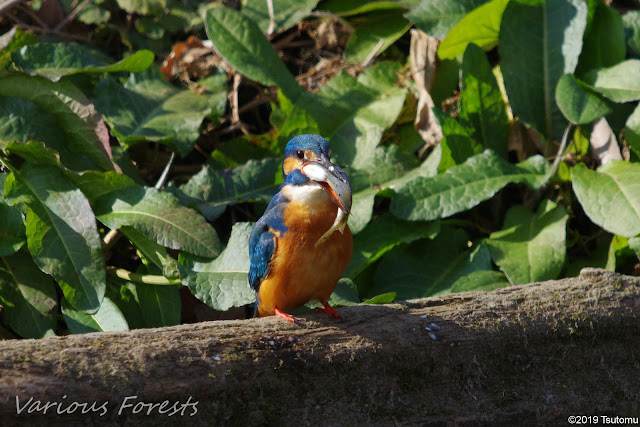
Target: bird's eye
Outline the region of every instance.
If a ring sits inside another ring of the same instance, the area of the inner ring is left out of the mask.
[[[297,150],[296,153],[297,158],[299,159],[303,159],[304,157],[304,151],[302,150]]]

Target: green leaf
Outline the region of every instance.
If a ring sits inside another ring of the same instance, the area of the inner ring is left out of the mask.
[[[280,0],[273,1],[274,23],[272,33],[276,33],[295,25],[308,16],[316,6],[319,0]],[[270,17],[266,1],[262,1],[242,0],[242,14],[246,16],[255,22],[263,33],[267,33],[270,26]]]
[[[67,81],[63,80],[55,83],[41,77],[33,77],[18,73],[0,75],[0,96],[13,97],[25,99],[34,103],[41,109],[54,117],[56,126],[48,132],[55,132],[59,128],[64,138],[66,148],[70,151],[69,156],[83,154],[90,158],[102,170],[114,170],[110,157],[109,136],[106,128],[93,106],[80,90]],[[12,119],[10,114],[5,113],[4,124],[10,123]],[[23,141],[33,139],[27,136]],[[0,137],[0,148],[3,144]],[[21,131],[13,131],[14,135]],[[10,126],[16,125],[11,122]]]
[[[625,133],[625,138],[627,142],[631,148],[636,154],[640,156],[640,103],[634,110],[632,114],[628,118],[626,122]]]
[[[229,171],[217,171],[205,166],[199,173],[195,175],[185,184],[179,187],[178,191],[171,191],[185,203],[194,203],[205,217],[209,220],[213,220],[223,213],[227,206],[231,204],[256,200],[261,200],[268,203],[280,187],[276,183],[276,176],[281,175],[281,160],[273,158],[267,158],[262,160],[250,160],[245,164]]]
[[[114,63],[107,57],[99,51],[83,45],[65,42],[66,43],[42,43],[23,47],[19,51],[12,54],[12,58],[15,64],[28,74],[43,76],[54,82],[58,81],[63,76],[81,73],[104,73],[125,71],[130,72],[140,72],[146,70],[153,63],[154,55],[150,50],[141,50],[120,61]]]
[[[626,55],[625,36],[620,14],[614,9],[606,5],[602,2],[598,1],[594,16],[588,31],[584,38],[584,43],[576,71],[576,75],[582,75],[586,72],[592,69],[612,66],[624,60]]]
[[[563,206],[559,206],[549,200],[545,200],[539,207],[535,214],[522,205],[513,206],[507,212],[502,230],[491,234],[490,238],[485,241],[489,248],[496,264],[505,272],[511,283],[520,284],[556,279],[563,268],[566,258],[566,223],[569,216]]]
[[[334,291],[330,297],[328,302],[332,307],[341,306],[351,306],[356,305],[360,303],[360,299],[358,295],[358,291],[354,283],[351,279],[345,278],[341,278],[338,282]]]
[[[355,27],[355,33],[351,35],[344,52],[344,59],[348,62],[363,62],[376,49],[374,58],[383,52],[410,29],[411,24],[403,15],[403,9],[396,12],[373,12],[358,18]],[[377,45],[381,41],[383,42],[378,48]]]
[[[204,218],[193,210],[180,205],[177,199],[171,194],[147,187],[131,187],[114,191],[99,198],[94,205],[97,218],[109,228],[116,229],[126,225],[136,228],[148,238],[162,246],[186,251],[193,254],[204,257],[216,257],[220,252],[221,244],[213,227],[206,222]]]
[[[39,41],[38,37],[31,31],[24,31],[14,25],[10,30],[4,33],[0,38],[0,68],[4,69],[11,61],[11,54],[24,46],[38,43]]]
[[[590,88],[570,74],[565,74],[559,81],[556,87],[555,97],[557,105],[568,120],[575,124],[588,124],[606,115],[612,111],[607,102],[591,90]]]
[[[444,136],[439,145],[442,147],[442,159],[438,166],[438,173],[443,173],[451,167],[464,162],[469,158],[481,152],[483,148],[479,141],[473,138],[474,129],[472,123],[463,123],[436,108],[431,108],[434,114],[441,126]]]
[[[507,138],[509,123],[503,98],[500,89],[484,51],[471,42],[465,50],[461,70],[461,81],[462,91],[460,99],[460,119],[464,126],[470,125],[474,130],[473,139],[482,143],[483,147],[490,148],[500,155],[505,159],[507,158]],[[443,132],[448,139],[448,136],[443,127]]]
[[[140,306],[143,318],[147,327],[160,327],[176,325],[180,323],[181,309],[181,302],[179,290],[177,286],[157,286],[146,284],[136,284],[136,291]]]
[[[389,1],[379,0],[324,0],[321,5],[321,9],[329,11],[337,15],[344,16],[351,16],[375,11],[400,9],[404,6],[411,6],[407,3],[416,3],[420,0],[409,0],[401,1],[393,0]]]
[[[138,252],[145,263],[151,263],[161,270],[163,276],[170,279],[179,279],[177,261],[169,255],[164,247],[150,240],[142,233],[133,227],[124,226],[119,229],[135,247]],[[144,286],[153,286],[144,284]]]
[[[410,245],[405,245],[395,248],[384,257],[377,268],[372,287],[368,290],[367,294],[373,296],[381,293],[395,291],[399,300],[431,296],[451,292],[451,287],[458,280],[477,270],[491,270],[491,264],[490,255],[486,247],[480,246],[476,251],[468,250],[468,235],[462,230],[444,227],[439,235],[433,240],[421,240]]]
[[[485,51],[493,49],[498,43],[500,24],[504,10],[509,0],[492,0],[476,8],[460,20],[449,32],[446,37],[438,47],[438,56],[441,60],[446,59],[452,59],[464,53],[470,43],[474,43]]]
[[[94,204],[96,200],[103,196],[116,190],[137,186],[133,180],[127,176],[119,173],[109,171],[109,172],[86,171],[82,174],[73,176],[74,182],[83,193],[87,197],[91,204]]]
[[[397,86],[398,78],[396,74],[401,68],[400,64],[386,61],[378,63],[368,68],[356,79],[345,73],[340,74],[329,81],[318,93],[301,97],[288,114],[288,118],[279,130],[282,140],[282,146],[292,137],[301,133],[318,133],[327,138],[331,144],[334,160],[341,164],[348,164],[355,169],[368,169],[374,167],[377,152],[376,148],[381,140],[384,130],[392,126],[401,112],[406,96],[406,89]]]
[[[21,212],[16,208],[8,204],[3,197],[4,191],[4,183],[6,178],[6,174],[0,172],[0,256],[5,256],[10,255],[18,251],[26,242],[25,227],[23,216]]]
[[[17,334],[25,338],[40,338],[53,335],[57,320],[57,297],[54,283],[51,277],[41,272],[27,253],[21,252],[0,259],[0,300],[7,323]]]
[[[629,11],[622,16],[622,19],[627,46],[630,51],[634,53],[636,57],[640,57],[640,11],[636,10],[631,10],[633,11]]]
[[[56,117],[30,100],[13,97],[0,97],[0,147],[13,141],[27,142],[31,139],[43,142],[48,147],[58,152],[63,164],[73,170],[102,169],[85,154],[74,152],[68,148],[65,135]]]
[[[401,244],[407,244],[423,238],[434,238],[440,231],[440,221],[424,222],[408,222],[397,219],[389,214],[385,214],[370,222],[367,227],[354,237],[354,253],[350,263],[342,276],[353,278],[392,249]]]
[[[585,83],[589,84],[596,91],[615,102],[628,102],[640,99],[640,81],[637,77],[640,73],[640,60],[636,59],[631,59],[610,67],[592,71],[585,75]]]
[[[348,222],[350,228],[354,234],[360,232],[370,221],[376,196],[387,189],[398,191],[409,182],[420,177],[431,177],[436,175],[442,155],[442,148],[439,144],[424,162],[418,167],[406,173],[400,170],[392,156],[377,163],[375,167],[369,170],[354,171],[349,173],[349,177],[353,191],[352,207]]]
[[[179,265],[183,285],[189,287],[192,293],[199,299],[216,310],[226,310],[231,307],[244,305],[255,301],[255,294],[248,284],[249,254],[248,244],[252,226],[252,223],[234,223],[227,247],[218,258],[212,261],[199,261],[190,256],[186,266]]]
[[[112,129],[113,133],[123,145],[127,147],[145,140],[168,144],[177,150],[182,156],[186,156],[192,149],[195,142],[199,136],[202,120],[213,112],[219,115],[223,114],[227,95],[226,86],[226,77],[219,72],[199,83],[208,90],[209,94],[199,94],[189,89],[181,90],[167,83],[155,68],[153,72],[132,74],[123,85],[111,79],[103,79],[95,88],[95,105]]]
[[[547,163],[539,156],[534,156],[517,165],[509,164],[489,149],[484,152],[468,159],[464,164],[452,167],[444,174],[429,178],[419,178],[409,183],[398,191],[391,204],[391,212],[398,217],[407,220],[430,220],[447,217],[459,212],[469,209],[490,198],[498,191],[510,183],[525,183],[535,189],[543,183],[548,169]]]
[[[468,13],[484,3],[488,0],[422,0],[419,4],[410,11],[407,16],[419,29],[439,40],[444,40],[450,30]]]
[[[478,270],[470,273],[469,275],[461,277],[455,281],[451,288],[452,293],[460,292],[479,291],[489,291],[494,289],[506,287],[510,284],[506,279],[503,273],[490,270]]]
[[[387,293],[381,294],[367,300],[363,301],[364,304],[388,304],[393,303],[398,293],[394,292],[389,292]]]
[[[100,238],[97,231],[96,220],[88,201],[81,192],[57,167],[39,165],[26,161],[20,170],[15,170],[5,181],[5,197],[11,204],[25,203],[27,207],[26,224],[27,243],[34,260],[40,269],[54,277],[61,288],[67,300],[78,310],[90,313],[96,311],[100,306],[105,290],[105,266]]]
[[[503,15],[500,31],[499,51],[502,60],[501,69],[511,108],[520,120],[534,128],[548,139],[560,140],[567,122],[554,101],[555,86],[563,74],[571,73],[575,70],[582,45],[582,39],[586,24],[587,14],[587,4],[581,0],[514,0],[509,2]]]
[[[167,6],[167,0],[116,0],[119,7],[123,9],[129,13],[133,13],[143,15],[159,15],[163,13]]]
[[[630,238],[629,241],[629,247],[635,251],[636,255],[640,260],[640,236],[635,236],[637,237]]]
[[[66,300],[62,299],[62,313],[66,323],[70,331],[75,334],[80,334],[107,331],[122,331],[130,329],[128,324],[122,313],[114,302],[105,297],[99,310],[94,314],[88,314],[75,310]]]
[[[638,184],[640,180],[640,164],[621,161],[611,161],[595,171],[590,170],[582,163],[578,164],[572,169],[573,189],[586,214],[595,224],[612,233],[627,237],[633,237],[640,234],[640,188]]]
[[[206,12],[204,18],[206,32],[219,54],[223,57],[242,74],[251,79],[268,86],[274,85],[281,89],[287,98],[295,100],[304,92],[257,25],[251,19],[239,12],[228,8],[220,7],[211,7]]]

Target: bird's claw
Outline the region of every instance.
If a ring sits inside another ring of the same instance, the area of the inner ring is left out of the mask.
[[[283,319],[294,324],[299,325],[299,323],[295,316],[292,315],[287,313],[283,312],[276,307],[275,306],[274,311],[275,316]]]
[[[321,301],[322,305],[323,304],[324,308],[320,308],[320,307],[316,308],[317,311],[326,313],[333,318],[342,319],[342,315],[334,309],[326,302]]]

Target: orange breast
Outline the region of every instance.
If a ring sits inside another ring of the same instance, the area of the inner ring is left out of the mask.
[[[337,207],[328,199],[323,205],[313,211],[301,203],[291,202],[285,210],[285,223],[289,230],[277,239],[276,249],[268,276],[260,285],[258,298],[259,302],[258,311],[260,316],[273,315],[275,306],[286,312],[300,307],[310,300],[327,301],[352,256],[353,248],[352,235],[347,225],[342,233],[337,230],[323,243],[317,246],[315,244],[318,240],[332,225],[337,213]]]

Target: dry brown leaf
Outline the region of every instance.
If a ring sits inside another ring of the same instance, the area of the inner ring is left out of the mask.
[[[418,102],[416,118],[414,124],[415,127],[427,146],[434,146],[443,138],[442,129],[431,109],[434,104],[429,92],[435,78],[437,67],[437,49],[439,41],[423,32],[412,28],[411,33],[410,55],[411,61],[411,71],[418,90]]]

